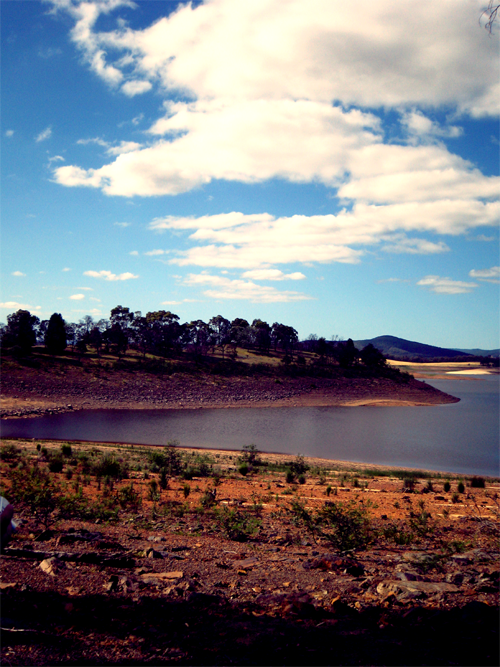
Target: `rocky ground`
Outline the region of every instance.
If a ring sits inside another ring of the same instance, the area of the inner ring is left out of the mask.
[[[460,480],[450,475],[420,472],[414,487],[403,471],[309,459],[304,483],[286,483],[286,469],[294,462],[281,455],[261,455],[264,463],[245,476],[240,473],[241,452],[183,452],[184,461],[208,466],[204,475],[188,479],[170,475],[167,489],[159,489],[160,475],[151,464],[148,448],[75,443],[62,471],[50,474],[58,488],[84,497],[90,504],[103,497],[120,499],[120,489],[132,484],[142,503],[133,510],[117,506],[116,515],[63,518],[57,509],[47,520],[47,531],[31,507],[18,502],[15,513],[22,524],[1,559],[2,633],[2,665],[190,664],[381,665],[498,665],[499,562],[499,480]],[[312,515],[334,506],[359,510],[368,523],[370,543],[357,550],[344,551],[328,532],[309,531],[300,508]],[[5,442],[1,466],[7,495],[13,472],[21,465],[36,465],[45,470],[62,444],[29,442]],[[81,465],[109,456],[128,468],[127,479],[103,482]],[[227,512],[240,522],[240,532],[232,531]],[[151,499],[152,481],[159,493]]]
[[[78,366],[47,361],[38,368],[29,368],[6,358],[2,368],[2,396],[0,400],[0,417],[27,417],[76,409],[122,408],[127,409],[173,408],[177,409],[206,407],[215,408],[232,407],[370,405],[430,405],[454,402],[459,400],[409,376],[405,382],[397,382],[388,378],[300,378],[263,376],[251,377],[225,377],[206,374],[175,373],[160,375],[137,370],[130,372],[113,370],[110,364]]]

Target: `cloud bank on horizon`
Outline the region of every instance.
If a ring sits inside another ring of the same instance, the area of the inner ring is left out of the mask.
[[[476,294],[499,281],[494,252],[477,255],[448,278],[436,274],[436,266],[446,276],[452,269],[430,264],[431,259],[453,255],[458,240],[468,240],[470,248],[495,244],[500,211],[498,171],[475,158],[471,128],[499,117],[500,81],[497,34],[489,36],[478,24],[484,2],[448,0],[359,1],[355,7],[340,0],[252,0],[209,0],[184,4],[162,3],[164,14],[149,18],[140,11],[147,5],[126,0],[44,0],[49,14],[68,28],[67,37],[80,60],[78,66],[99,79],[106,93],[137,104],[154,96],[156,111],[134,116],[113,139],[91,133],[78,139],[79,154],[68,150],[49,159],[52,183],[68,191],[85,189],[113,199],[132,202],[163,201],[165,213],[141,220],[151,247],[122,253],[162,266],[191,271],[175,278],[177,287],[195,289],[202,298],[220,302],[246,300],[251,303],[296,303],[323,299],[312,287],[301,292],[277,289],[276,284],[285,280],[310,284],[310,266],[358,265],[406,255],[409,263],[421,258],[421,273],[412,280],[417,292],[445,295]],[[215,188],[221,183],[252,187],[279,183],[292,187],[316,186],[326,190],[329,198],[305,213],[272,211],[255,196],[253,210],[230,208],[223,202],[209,213],[169,213],[170,201]],[[136,267],[104,268],[102,264],[79,273],[106,282],[141,282],[144,273]],[[55,121],[33,136],[47,146],[59,132]],[[388,285],[409,281],[392,276],[376,281]],[[132,222],[113,222],[124,234]],[[77,301],[85,296],[79,293],[68,297]]]

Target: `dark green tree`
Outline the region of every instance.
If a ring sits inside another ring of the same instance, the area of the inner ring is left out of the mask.
[[[376,368],[380,368],[386,365],[386,359],[382,353],[370,343],[360,352],[360,358],[363,364],[369,367]]]
[[[7,347],[12,347],[17,346],[25,353],[30,353],[32,348],[36,343],[36,333],[35,328],[40,322],[39,318],[33,315],[28,310],[18,310],[17,312],[7,316],[8,323],[2,336],[2,346]]]
[[[44,339],[45,346],[49,353],[53,355],[62,354],[66,348],[67,342],[65,322],[61,315],[62,314],[54,313],[51,317],[48,324]]]

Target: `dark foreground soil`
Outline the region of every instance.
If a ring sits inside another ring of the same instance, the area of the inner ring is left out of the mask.
[[[286,484],[284,472],[259,466],[254,474],[243,477],[237,470],[237,453],[210,452],[218,476],[190,479],[190,493],[186,497],[184,480],[172,476],[154,505],[146,492],[158,474],[136,471],[136,464],[147,449],[97,444],[93,453],[114,453],[130,465],[130,477],[116,485],[133,484],[143,501],[136,512],[120,510],[114,523],[99,519],[61,519],[55,513],[48,531],[28,508],[15,508],[22,524],[1,559],[2,665],[10,665],[336,665],[499,665],[499,617],[498,480],[486,480],[485,488],[472,488],[466,479],[465,493],[456,493],[459,480],[445,475],[426,480],[424,472],[412,492],[404,489],[402,478],[329,461],[310,460],[305,484]],[[326,539],[308,532],[291,508],[294,499],[313,512],[334,501],[366,510],[375,537],[368,548],[343,554]],[[230,540],[217,521],[217,511],[225,506],[260,522],[259,530],[244,542]],[[389,525],[412,533],[405,544],[397,544],[386,536]],[[16,442],[30,458],[45,462],[32,442]],[[102,493],[93,477],[82,488],[89,500]],[[92,445],[72,442],[73,456],[90,451]],[[207,491],[215,492],[213,508],[202,505]],[[264,455],[270,467],[287,457]],[[7,494],[10,463],[2,463]],[[44,443],[48,450],[59,448],[59,443]],[[417,523],[424,508],[429,517]],[[64,485],[64,473],[53,474]]]

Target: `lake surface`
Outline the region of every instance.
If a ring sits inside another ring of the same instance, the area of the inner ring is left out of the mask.
[[[262,451],[286,453],[357,462],[420,468],[478,475],[499,475],[499,398],[500,376],[489,375],[467,380],[435,380],[428,383],[461,399],[460,403],[428,407],[341,407],[196,409],[192,410],[105,410],[81,411],[28,419],[2,420],[1,425],[2,436],[7,437],[118,442],[137,444],[164,445],[175,438],[184,446],[238,450],[247,444],[254,444]]]

